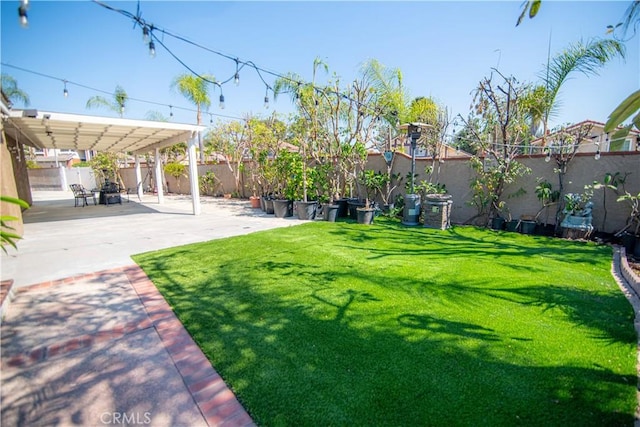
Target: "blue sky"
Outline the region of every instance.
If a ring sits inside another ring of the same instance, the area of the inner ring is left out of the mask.
[[[354,80],[363,61],[373,58],[390,67],[398,67],[403,71],[405,85],[413,96],[432,96],[454,114],[467,115],[474,87],[495,68],[522,81],[536,81],[546,62],[550,37],[552,56],[570,43],[605,36],[606,26],[620,21],[630,1],[582,2],[544,1],[537,17],[515,28],[521,0],[496,2],[286,2],[140,1],[142,16],[147,22],[181,35],[209,48],[279,73],[295,72],[310,80],[314,58],[321,57],[344,82]],[[1,0],[1,62],[69,81],[69,98],[63,98],[63,83],[2,65],[2,71],[16,78],[20,87],[30,95],[32,109],[83,114],[115,115],[105,110],[86,110],[86,100],[98,93],[73,83],[110,92],[119,84],[133,98],[164,104],[159,106],[131,100],[124,117],[142,119],[152,109],[169,116],[169,105],[174,105],[172,121],[194,123],[196,114],[176,107],[194,108],[170,87],[173,77],[188,71],[158,45],[156,58],[150,58],[139,27],[134,29],[131,21],[90,1],[30,1],[28,29],[19,26],[17,12],[19,1]],[[614,60],[594,78],[577,75],[565,85],[559,96],[562,103],[554,124],[576,122],[587,119],[603,121],[621,100],[640,86],[640,35],[627,42],[627,61]],[[240,74],[241,84],[237,87],[231,82],[223,87],[226,104],[224,111],[217,108],[218,90],[213,93],[212,113],[241,117],[248,113],[265,115],[275,111],[288,114],[294,110],[288,98],[282,95],[274,104],[272,93],[270,109],[264,110],[265,85],[254,71],[245,68]],[[197,72],[212,74],[222,81],[235,73],[235,62],[165,37],[164,41],[178,57]],[[106,2],[111,5],[135,13],[137,2]],[[273,85],[273,76],[264,75],[268,84]]]

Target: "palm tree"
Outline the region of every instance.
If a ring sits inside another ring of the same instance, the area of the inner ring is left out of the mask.
[[[542,76],[542,82],[540,86],[544,88],[544,96],[537,97],[541,104],[531,109],[534,125],[542,123],[543,127],[543,139],[547,132],[549,118],[555,114],[559,106],[558,95],[564,83],[575,73],[579,72],[587,76],[597,75],[600,68],[615,57],[625,58],[625,46],[616,40],[608,39],[595,39],[586,43],[580,42],[570,45],[562,52],[554,57],[547,65]],[[539,86],[534,91],[542,91]]]
[[[215,81],[215,77],[211,75],[202,75],[198,76],[191,74],[182,74],[174,78],[171,84],[171,88],[178,91],[182,95],[190,102],[196,106],[197,110],[197,125],[201,125],[203,108],[209,108],[211,104],[209,93],[210,87],[208,83]],[[200,133],[198,134],[200,163],[204,163],[204,151],[203,142]]]
[[[16,80],[11,76],[3,73],[1,76],[1,86],[3,92],[11,102],[16,103],[20,102],[26,107],[30,102],[28,94],[20,89],[19,88]]]
[[[89,99],[86,104],[86,108],[90,109],[93,108],[99,108],[103,107],[115,112],[122,118],[124,113],[126,104],[129,98],[126,92],[121,86],[117,85],[114,92],[113,96],[113,100],[109,100],[101,96],[94,96]]]
[[[392,129],[396,127],[399,121],[405,122],[409,106],[409,97],[403,86],[403,76],[400,68],[388,68],[375,59],[372,59],[364,63],[361,69],[362,73],[371,83],[373,87],[382,99],[385,110],[382,116]]]

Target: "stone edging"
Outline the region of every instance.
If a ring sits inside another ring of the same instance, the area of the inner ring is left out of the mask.
[[[636,391],[636,399],[638,403],[636,406],[634,426],[640,427],[640,381],[640,350],[640,279],[631,268],[628,263],[626,256],[625,248],[621,246],[613,246],[613,251],[612,274],[626,298],[632,306],[635,314],[634,319],[634,326],[637,334],[636,355],[637,382]]]

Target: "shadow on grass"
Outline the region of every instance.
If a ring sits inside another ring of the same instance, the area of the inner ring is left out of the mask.
[[[598,331],[599,338],[626,343],[631,353],[634,349],[628,309],[610,312],[610,317],[598,317],[598,305],[621,307],[619,298],[597,296],[585,309],[580,301],[594,297],[587,291],[556,286],[549,290],[525,287],[504,289],[482,282],[462,284],[446,281],[435,286],[424,280],[397,277],[392,284],[386,272],[362,270],[348,264],[323,266],[285,259],[290,249],[274,240],[264,252],[257,250],[255,257],[238,262],[228,253],[210,254],[191,248],[142,255],[136,258],[167,299],[199,345],[260,425],[456,425],[631,425],[635,406],[635,370],[633,360],[617,372],[595,361],[587,366],[537,363],[521,353],[506,357],[512,342],[527,346],[527,338],[513,338],[485,325],[458,319],[447,319],[414,311],[405,313],[393,307],[396,299],[391,290],[406,298],[433,293],[441,300],[474,304],[478,297],[498,299],[506,303],[539,306],[545,310],[560,310],[575,322]],[[362,249],[356,243],[371,242],[375,256],[409,256],[420,248],[385,250],[375,255],[376,231],[329,230],[328,234],[340,232],[355,250]],[[468,246],[467,255],[496,257],[491,241],[452,234],[446,237],[460,248]],[[416,245],[416,237],[392,229],[401,244]],[[501,250],[527,253],[516,243],[501,243]],[[182,264],[191,257],[197,259],[198,271]],[[579,247],[573,250],[576,257],[586,257]],[[418,245],[433,237],[426,235],[418,238]],[[429,311],[429,301],[426,297],[422,311]],[[383,297],[367,289],[377,287]],[[468,247],[474,244],[488,247],[476,249]]]
[[[487,257],[493,259],[512,256],[528,256],[543,255],[557,260],[577,262],[590,262],[594,256],[594,245],[590,243],[576,242],[537,236],[527,236],[516,233],[489,231],[472,227],[453,227],[447,230],[436,230],[419,227],[406,227],[394,220],[386,219],[366,229],[357,224],[347,225],[335,229],[329,233],[341,237],[345,247],[370,251],[372,259],[400,255],[427,255],[440,257],[459,256]],[[595,250],[602,255],[611,256],[611,250],[605,246]],[[386,247],[389,241],[397,242],[396,249],[378,249],[378,246]]]

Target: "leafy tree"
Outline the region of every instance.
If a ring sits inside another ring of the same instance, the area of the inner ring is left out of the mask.
[[[605,132],[610,132],[617,128],[626,120],[631,118],[631,123],[614,134],[614,138],[624,138],[635,125],[635,129],[640,129],[640,90],[634,92],[624,99],[609,116],[604,128]],[[633,34],[627,41],[636,35],[637,28],[640,23],[640,1],[632,0],[623,15],[623,20],[615,25],[607,25],[607,33],[615,34],[615,30],[620,30],[622,35],[615,37],[617,41],[624,40],[629,29],[633,28]],[[541,6],[541,0],[527,0],[522,3],[522,10],[517,21],[516,26],[520,25],[524,17],[528,14],[530,18],[534,18],[537,14]]]
[[[223,155],[226,159],[227,165],[234,178],[235,188],[234,193],[241,194],[241,187],[240,183],[244,169],[244,160],[249,154],[249,148],[247,134],[248,129],[245,123],[236,121],[233,122],[219,123],[210,130],[205,137],[205,142],[208,151],[214,152]]]
[[[518,100],[529,88],[525,85],[520,84],[512,77],[506,77],[496,70],[494,70],[498,77],[496,82],[493,74],[489,77],[482,80],[475,92],[473,104],[474,108],[469,119],[464,122],[470,133],[472,143],[476,148],[476,154],[469,160],[476,174],[471,183],[472,195],[472,204],[477,208],[477,215],[468,221],[480,218],[486,220],[486,224],[502,212],[508,212],[504,194],[507,186],[515,182],[517,178],[531,171],[515,159],[531,138],[526,112]],[[509,197],[519,194],[521,189],[509,195]]]
[[[178,193],[180,193],[180,178],[187,176],[185,172],[186,170],[186,166],[179,162],[174,161],[167,163],[164,167],[164,172],[170,175],[175,178],[178,188]]]
[[[563,126],[552,132],[553,138],[547,145],[546,149],[549,156],[554,159],[557,167],[553,170],[558,176],[558,191],[559,197],[556,214],[556,226],[565,207],[564,204],[565,199],[564,188],[565,178],[570,163],[579,149],[581,142],[585,140],[591,133],[593,126],[591,123],[585,123],[578,126],[567,127]]]
[[[304,80],[296,73],[290,73],[284,77],[277,79],[274,85],[274,100],[280,93],[289,93],[292,100],[298,108],[298,117],[294,121],[295,126],[290,129],[296,133],[292,139],[296,140],[301,150],[302,161],[302,201],[308,202],[308,189],[311,185],[307,171],[308,157],[318,149],[320,142],[325,136],[319,123],[324,118],[323,111],[319,106],[319,96],[316,84],[317,71],[322,70],[328,73],[328,65],[319,58],[314,58],[312,73],[312,81],[308,83],[300,83]]]
[[[121,86],[117,85],[114,92],[113,96],[113,100],[109,100],[101,96],[94,96],[89,99],[86,104],[86,109],[97,108],[106,108],[117,113],[122,118],[125,110],[126,104],[129,98],[125,90]]]
[[[196,106],[197,112],[197,125],[201,125],[202,121],[202,110],[209,108],[211,104],[211,100],[209,96],[209,92],[210,88],[209,83],[215,81],[215,77],[211,75],[196,76],[192,74],[182,74],[174,78],[171,84],[172,89],[176,90],[190,102]],[[204,145],[200,133],[198,133],[199,144],[200,162],[204,164]]]
[[[112,179],[124,187],[122,178],[119,173],[118,160],[118,154],[111,152],[98,152],[89,162],[89,164],[92,169],[98,185],[103,185],[106,181],[106,179]]]
[[[30,100],[28,94],[19,88],[16,80],[11,76],[7,74],[1,73],[1,84],[2,90],[9,100],[13,103],[22,103],[26,107],[30,105]]]

